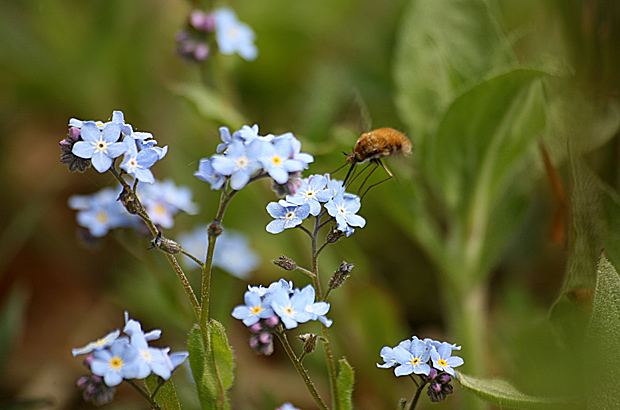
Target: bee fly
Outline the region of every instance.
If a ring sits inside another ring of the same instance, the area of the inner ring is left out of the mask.
[[[406,154],[410,153],[412,148],[411,143],[407,137],[402,133],[392,128],[381,128],[362,134],[358,139],[352,152],[347,155],[346,160],[351,166],[344,181],[345,186],[356,164],[361,163],[369,162],[375,165],[374,167],[366,177],[359,188],[358,195],[371,174],[372,174],[380,164],[389,176],[387,178],[369,186],[361,197],[365,195],[369,189],[392,178],[393,175],[380,159],[399,154]],[[354,181],[356,175],[350,182]]]

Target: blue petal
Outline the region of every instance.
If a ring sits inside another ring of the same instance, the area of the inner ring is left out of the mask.
[[[72,149],[72,153],[77,156],[81,158],[88,159],[92,158],[93,155],[96,150],[96,146],[93,143],[84,141],[79,141],[74,144]]]
[[[92,164],[95,169],[100,173],[106,172],[110,168],[112,164],[112,159],[106,155],[102,152],[96,152],[92,157]]]
[[[266,228],[267,231],[273,234],[275,234],[279,233],[283,231],[285,227],[285,221],[282,219],[278,219],[269,223]]]

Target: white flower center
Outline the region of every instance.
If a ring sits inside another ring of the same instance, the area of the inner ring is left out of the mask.
[[[342,215],[342,216],[346,216],[347,212],[345,208],[343,207],[345,206],[338,206],[337,209],[338,213]]]
[[[307,190],[303,195],[304,195],[306,199],[311,199],[315,198],[316,192],[311,190]]]
[[[294,211],[290,211],[288,212],[287,212],[284,218],[284,219],[288,220],[292,220],[295,216],[295,215]]]
[[[105,152],[107,149],[109,144],[102,139],[101,139],[95,144],[96,146],[96,152]]]
[[[236,162],[237,167],[240,169],[244,169],[249,163],[248,159],[244,156],[243,156],[239,158],[238,158]]]

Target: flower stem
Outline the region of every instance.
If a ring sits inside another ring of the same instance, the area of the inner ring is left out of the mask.
[[[285,334],[282,332],[274,332],[277,336],[282,344],[290,360],[292,361],[298,372],[304,381],[315,401],[321,410],[329,410],[327,406],[322,399],[319,394],[314,384],[310,378],[307,372],[301,363],[297,358],[288,341]]]
[[[141,395],[147,400],[152,408],[158,410],[162,410],[159,404],[155,401],[156,400],[151,398],[149,392],[143,387],[132,379],[126,379],[125,381],[130,385]]]
[[[424,380],[418,387],[409,407],[408,410],[414,410],[417,405],[420,396],[422,391],[426,384]]]

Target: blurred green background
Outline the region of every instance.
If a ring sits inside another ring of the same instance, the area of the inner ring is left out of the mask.
[[[135,130],[151,132],[161,145],[169,145],[169,155],[153,168],[156,178],[172,177],[178,184],[190,186],[201,209],[199,216],[178,215],[172,234],[212,221],[220,196],[192,175],[200,159],[214,154],[220,123],[179,91],[201,88],[201,69],[178,58],[174,52],[176,31],[182,28],[193,5],[179,0],[45,1],[0,2],[0,176],[0,318],[5,333],[0,336],[0,405],[33,399],[52,400],[49,408],[85,409],[93,406],[83,402],[73,382],[86,371],[69,350],[122,326],[122,311],[127,310],[148,329],[163,329],[161,344],[182,351],[192,320],[191,310],[163,255],[145,250],[149,240],[126,231],[109,234],[98,249],[86,249],[77,241],[75,215],[66,205],[70,195],[92,193],[115,182],[109,174],[71,174],[59,161],[59,141],[65,137],[69,118],[107,120],[113,110],[122,110]],[[416,180],[433,185],[416,145],[423,133],[407,114],[407,88],[402,76],[407,67],[408,30],[416,30],[416,1],[338,0],[242,0],[226,3],[257,32],[258,60],[249,63],[236,56],[218,58],[237,92],[236,107],[250,124],[258,123],[262,133],[293,132],[316,160],[309,172],[330,173],[345,162],[341,151],[350,152],[359,133],[386,125],[406,132],[415,144],[413,156],[388,160],[396,178],[371,190],[360,212],[368,225],[326,250],[320,258],[325,279],[345,260],[356,265],[351,279],[331,298],[335,354],[345,355],[356,371],[356,409],[394,408],[400,397],[412,397],[412,383],[376,367],[381,347],[415,335],[456,342],[453,309],[441,289],[446,284],[416,222]],[[620,74],[620,4],[614,0],[461,1],[450,11],[474,9],[483,3],[511,50],[514,66],[546,66],[560,72],[561,84],[545,87],[545,97],[561,96],[575,114],[567,118],[568,109],[548,110],[557,116],[547,120],[545,142],[568,198],[574,182],[559,135],[576,134],[576,151],[611,190],[619,190],[620,175],[617,127]],[[539,355],[529,354],[541,336],[539,327],[564,289],[569,249],[565,225],[552,223],[558,202],[539,153],[527,195],[483,281],[488,339],[483,349],[486,363],[480,376],[506,376],[524,390],[543,394],[532,377]],[[237,358],[236,379],[231,394],[237,409],[272,409],[286,400],[305,410],[316,407],[278,345],[273,357],[257,357],[248,349],[246,327],[229,316],[234,305],[241,304],[247,283],[216,270],[212,314],[226,326]],[[264,207],[275,199],[266,182],[243,189],[230,206],[223,225],[246,233],[263,261],[249,282],[255,286],[286,277],[302,287],[308,278],[278,270],[270,261],[283,254],[307,265],[309,244],[302,232],[291,231],[272,236],[263,229],[271,219]],[[132,390],[123,385],[110,409],[148,408]],[[320,353],[306,360],[324,395],[329,395]],[[444,404],[421,403],[419,408],[463,408],[466,393],[459,388]],[[187,408],[197,408],[187,384],[180,380],[182,399]],[[431,81],[434,67],[430,66],[410,81]],[[488,38],[480,37],[478,45],[483,52]],[[433,22],[442,33],[442,19]],[[509,221],[490,221],[499,227]],[[424,108],[424,97],[415,103]]]

